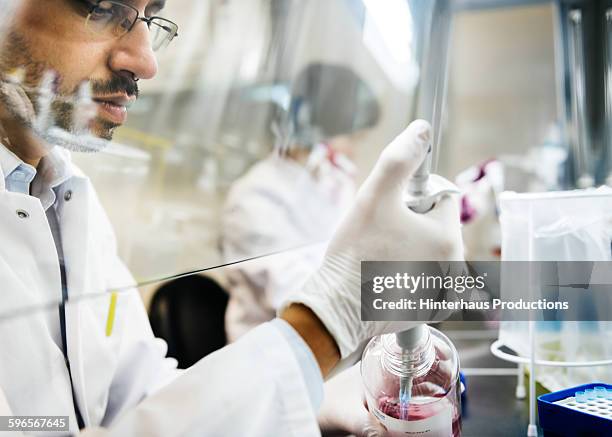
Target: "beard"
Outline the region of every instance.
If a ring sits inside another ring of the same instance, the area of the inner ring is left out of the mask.
[[[13,31],[8,33],[0,52],[0,73],[2,77],[0,88],[0,102],[15,121],[29,128],[35,127],[37,118],[41,115],[42,110],[39,106],[40,86],[47,74],[54,74],[50,90],[53,94],[48,111],[48,116],[52,126],[59,128],[75,137],[74,141],[66,141],[67,135],[61,134],[65,141],[59,141],[55,144],[72,150],[83,151],[100,149],[100,141],[93,141],[97,146],[78,145],[77,135],[83,140],[83,131],[77,132],[75,124],[76,113],[79,109],[75,99],[82,83],[89,82],[92,96],[100,96],[123,93],[137,98],[139,94],[138,85],[132,78],[115,74],[110,80],[84,79],[80,84],[70,87],[63,86],[61,74],[49,63],[42,60],[34,59],[26,38]],[[120,125],[107,120],[97,115],[88,124],[89,134],[102,140],[112,140],[115,131]],[[5,79],[14,71],[20,71],[24,74],[19,83],[11,83]]]

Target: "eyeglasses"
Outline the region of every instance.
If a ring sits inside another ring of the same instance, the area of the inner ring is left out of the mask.
[[[131,31],[138,21],[142,21],[146,23],[151,33],[152,48],[156,51],[166,47],[172,40],[178,36],[178,25],[173,22],[157,16],[149,17],[141,17],[138,10],[130,5],[117,1],[107,0],[103,0],[91,5],[86,20],[86,26],[94,32],[101,35],[105,35],[111,37],[121,37]]]

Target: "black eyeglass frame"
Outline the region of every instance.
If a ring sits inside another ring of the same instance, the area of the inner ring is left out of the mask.
[[[134,27],[138,22],[138,21],[142,21],[146,23],[148,28],[151,29],[151,24],[158,25],[154,20],[160,20],[171,24],[176,27],[176,32],[172,35],[169,31],[169,34],[173,36],[168,40],[167,44],[171,43],[174,39],[178,37],[178,25],[172,21],[162,17],[158,16],[147,17],[145,16],[141,16],[138,10],[134,6],[114,0],[98,0],[93,5],[92,3],[88,13],[88,17],[93,14],[95,10],[102,2],[106,2],[128,8],[134,11],[136,15],[136,17],[130,26],[126,31],[124,35],[132,31]]]

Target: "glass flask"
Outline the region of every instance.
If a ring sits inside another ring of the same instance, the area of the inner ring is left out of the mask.
[[[368,409],[388,431],[388,436],[455,437],[461,435],[461,421],[459,363],[456,349],[447,337],[436,329],[423,324],[413,331],[418,335],[408,346],[396,333],[376,337],[371,340],[363,353],[361,369]]]

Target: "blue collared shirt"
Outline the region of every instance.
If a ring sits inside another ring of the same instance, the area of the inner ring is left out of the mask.
[[[23,161],[3,145],[0,143],[0,167],[4,176],[7,191],[19,193],[33,196],[39,199],[44,210],[47,212],[52,205],[57,209],[57,192],[60,187],[74,175],[69,162],[57,151],[53,148],[40,162],[37,169]]]
[[[36,175],[36,170],[31,166],[22,162],[11,172],[5,177],[5,183],[7,191],[25,194],[29,194],[30,185]]]

